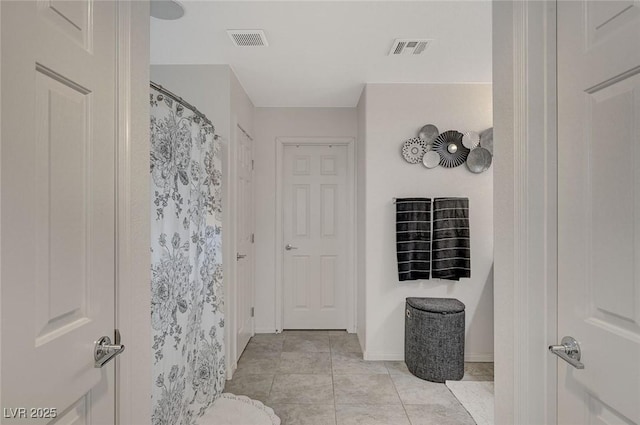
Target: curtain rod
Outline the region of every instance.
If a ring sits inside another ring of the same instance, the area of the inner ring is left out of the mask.
[[[202,113],[195,107],[181,97],[176,95],[172,92],[160,85],[150,80],[150,86],[155,89],[191,110],[195,114],[204,120],[211,126],[215,129],[215,127],[211,120]],[[214,140],[220,138],[220,136],[214,133]]]

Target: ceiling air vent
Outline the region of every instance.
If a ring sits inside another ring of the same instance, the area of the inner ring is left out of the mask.
[[[246,46],[255,47],[268,46],[268,43],[265,34],[263,30],[226,30],[235,46],[246,47]]]
[[[392,47],[389,53],[390,56],[397,55],[417,55],[422,53],[428,46],[433,40],[429,39],[395,39]]]

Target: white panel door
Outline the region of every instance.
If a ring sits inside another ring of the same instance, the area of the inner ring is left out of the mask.
[[[583,371],[575,368],[558,359],[558,424],[640,424],[640,2],[626,1],[558,1],[558,70],[559,218],[558,336],[573,336],[581,344]]]
[[[283,267],[284,329],[346,329],[346,287],[350,278],[347,265],[348,230],[348,151],[345,145],[331,146],[285,145],[283,156],[283,194],[282,198],[284,255]]]
[[[236,187],[237,193],[236,223],[237,251],[236,257],[237,263],[237,304],[236,309],[237,327],[237,349],[236,353],[238,360],[253,333],[254,282],[254,261],[253,248],[254,218],[253,187],[252,180],[253,170],[252,141],[243,133],[238,130],[237,145],[237,183]]]
[[[103,335],[114,337],[115,252],[116,43],[117,5],[112,1],[35,1],[1,2],[2,58],[2,161],[1,165],[2,287],[2,344],[1,361],[2,423],[114,424],[115,367],[113,360],[102,369],[94,368],[94,342]]]

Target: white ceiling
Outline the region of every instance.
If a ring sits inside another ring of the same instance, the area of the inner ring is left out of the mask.
[[[364,83],[430,83],[491,82],[491,1],[279,1],[187,1],[182,2],[185,8],[185,17],[175,21],[167,21],[151,18],[151,64],[230,64],[256,107],[354,107],[357,103]],[[226,33],[226,29],[263,29],[269,42],[269,47],[235,47]],[[394,57],[387,55],[395,38],[427,38],[435,40],[421,55]]]

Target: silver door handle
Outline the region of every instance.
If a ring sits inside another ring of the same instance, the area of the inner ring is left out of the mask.
[[[298,249],[299,248],[291,245],[292,244],[287,244],[285,247],[286,250],[289,251],[294,249]]]
[[[549,351],[558,356],[573,366],[578,369],[584,369],[584,364],[580,362],[581,356],[581,352],[579,344],[572,336],[566,336],[562,338],[561,345],[553,345],[549,346]]]
[[[102,336],[99,340],[95,342],[94,352],[95,368],[101,368],[112,359],[123,352],[125,349],[124,345],[111,344],[111,339],[107,336]]]
[[[237,253],[236,258],[237,261],[246,257],[246,255],[245,254],[241,254]]]

